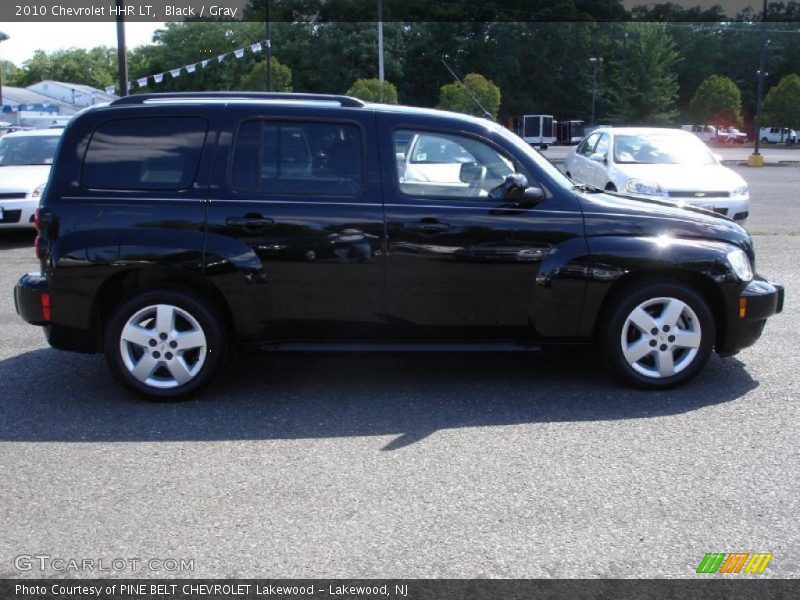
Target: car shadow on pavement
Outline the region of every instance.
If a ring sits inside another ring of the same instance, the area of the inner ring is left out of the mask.
[[[258,356],[236,360],[200,398],[174,403],[153,403],[139,399],[119,387],[106,368],[103,358],[42,349],[0,361],[0,441],[40,442],[262,440],[397,435],[383,450],[399,449],[444,429],[550,422],[638,419],[680,414],[739,398],[758,386],[738,360],[713,357],[705,372],[693,382],[674,390],[653,392],[629,388],[611,379],[599,364],[597,355],[586,350],[548,351],[535,356],[516,354],[370,354],[329,355],[311,354]]]
[[[27,248],[31,248],[31,256],[33,254],[35,235],[35,231],[31,229],[25,229],[15,230],[0,230],[0,250]]]

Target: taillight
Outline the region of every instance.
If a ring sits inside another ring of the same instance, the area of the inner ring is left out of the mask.
[[[42,209],[38,207],[35,211],[34,216],[34,223],[36,230],[40,230],[42,226],[42,222],[41,213]]]
[[[45,292],[40,295],[41,303],[42,316],[44,321],[49,322],[51,319],[51,301],[49,293]]]

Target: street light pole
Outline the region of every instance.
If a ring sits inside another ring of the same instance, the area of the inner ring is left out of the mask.
[[[595,116],[596,94],[596,78],[597,66],[603,62],[603,59],[598,57],[590,57],[589,59],[592,69],[592,94],[591,117],[591,125],[594,126],[595,124]]]
[[[0,69],[0,111],[2,111],[3,102],[2,99],[2,69]],[[9,36],[3,32],[0,32],[0,43],[9,39]]]
[[[378,48],[379,62],[380,102],[384,102],[384,50],[383,27],[382,0],[378,0]]]
[[[767,0],[764,0],[762,16],[762,33],[759,66],[757,74],[758,78],[756,112],[754,119],[755,140],[753,156],[758,158],[753,159],[753,163],[761,163],[756,166],[763,166],[763,158],[760,157],[760,137],[762,103],[764,80],[766,75],[765,71],[766,51],[768,42],[767,37],[766,23],[767,19]]]
[[[271,59],[272,55],[271,46],[271,0],[266,0],[266,7],[265,31],[266,39],[266,62],[267,84],[267,91],[272,92],[272,74]]]
[[[128,96],[128,73],[126,51],[124,17],[124,0],[116,0],[117,18],[118,62],[120,96]]]

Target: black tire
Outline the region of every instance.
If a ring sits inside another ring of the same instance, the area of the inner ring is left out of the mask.
[[[605,190],[607,191],[616,192],[617,190],[616,186],[612,183],[610,182],[605,186]]]
[[[130,298],[115,309],[107,324],[105,335],[105,354],[107,364],[115,378],[126,388],[150,400],[163,401],[186,399],[199,392],[211,382],[224,363],[228,345],[221,321],[212,305],[198,295],[178,290],[165,289],[144,291]],[[156,346],[152,348],[152,340],[146,346],[123,340],[123,329],[134,321],[152,325],[152,336],[149,329],[137,329],[137,334],[156,341]],[[157,317],[157,306],[172,307],[174,326],[160,329],[174,331],[164,339],[158,336]],[[158,364],[144,382],[136,377],[132,371],[145,356],[151,362],[155,362],[157,354]],[[193,341],[199,339],[198,332],[202,335],[203,345],[195,347],[190,343],[187,349],[179,348],[178,340]],[[196,336],[189,340],[187,333]],[[186,382],[179,380],[189,376]]]
[[[692,288],[681,282],[656,282],[650,281],[631,285],[614,296],[612,305],[601,315],[600,340],[605,362],[611,371],[626,381],[639,387],[651,389],[664,389],[682,384],[693,378],[704,368],[710,357],[716,334],[716,328],[713,316],[705,299]],[[648,303],[653,303],[644,312],[652,311],[653,319],[659,328],[658,334],[644,333],[634,324],[628,321],[634,310]],[[691,310],[682,312],[676,324],[664,331],[662,318],[666,317],[668,302],[661,302],[666,299],[676,300],[675,311],[681,302]],[[626,350],[635,355],[635,346],[641,342],[641,350],[649,353],[636,362],[629,362],[625,355]],[[674,374],[668,376],[660,374],[662,360],[668,365],[674,365]],[[699,344],[695,347],[682,347],[681,340],[695,339],[699,334]],[[676,342],[676,335],[681,337]]]

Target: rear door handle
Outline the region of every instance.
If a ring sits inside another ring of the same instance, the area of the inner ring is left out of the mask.
[[[257,229],[262,229],[274,225],[274,219],[268,218],[258,215],[249,215],[242,217],[230,217],[226,219],[226,224],[230,226],[239,227],[256,230]]]
[[[410,231],[417,231],[424,234],[432,234],[441,233],[449,230],[450,228],[449,224],[440,223],[414,222],[412,223],[406,223],[402,225],[403,230]]]

